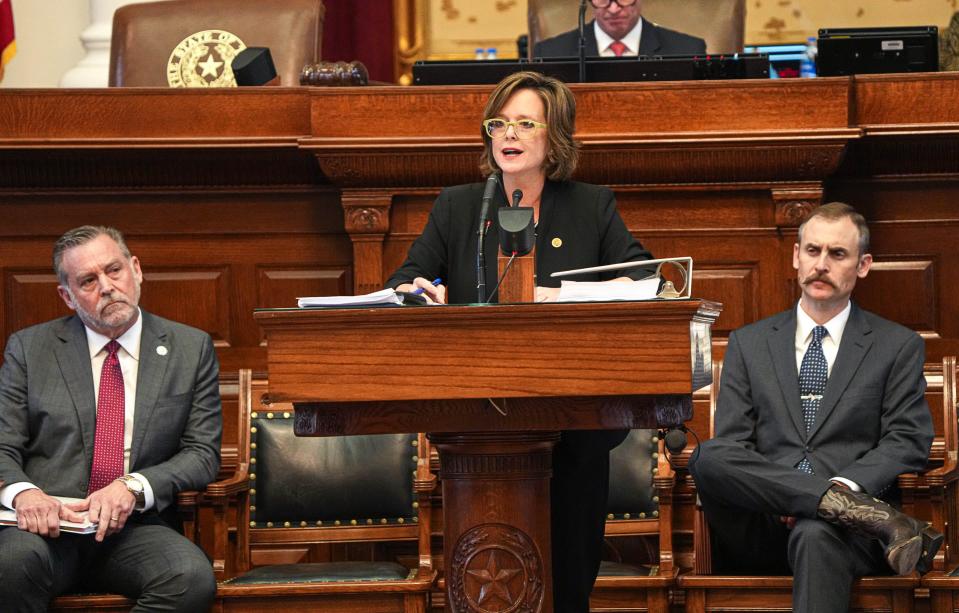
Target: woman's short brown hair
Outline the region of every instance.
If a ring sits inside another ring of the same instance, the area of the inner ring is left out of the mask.
[[[563,181],[569,179],[576,167],[578,159],[578,145],[573,139],[575,124],[576,106],[573,94],[565,84],[554,78],[530,71],[512,73],[502,80],[491,93],[484,110],[484,119],[496,118],[514,92],[523,89],[530,89],[537,93],[543,102],[545,109],[545,122],[547,126],[548,149],[545,164],[545,172],[548,179],[556,181]],[[481,126],[481,132],[484,143],[484,151],[480,160],[480,168],[484,176],[499,170],[492,153],[492,140]]]

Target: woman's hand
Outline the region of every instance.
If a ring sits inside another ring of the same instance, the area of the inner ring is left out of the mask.
[[[535,302],[555,302],[557,299],[561,288],[540,287],[538,285],[535,289]]]
[[[428,303],[446,304],[446,288],[442,284],[434,286],[430,280],[422,277],[416,277],[412,283],[402,284],[396,287],[396,291],[413,292],[421,288],[423,289],[422,295],[426,298]]]

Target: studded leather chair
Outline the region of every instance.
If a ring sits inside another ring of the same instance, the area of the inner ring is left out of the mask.
[[[607,508],[608,515],[606,526],[607,548],[590,600],[592,610],[641,611],[667,613],[669,609],[669,590],[674,585],[678,571],[673,562],[672,525],[672,491],[675,479],[673,472],[663,452],[663,444],[655,430],[641,429],[631,431],[627,439],[610,453],[610,487]],[[638,549],[645,552],[640,560],[634,552]],[[640,538],[648,547],[635,547]]]
[[[298,85],[298,76],[305,64],[319,62],[322,39],[324,8],[322,0],[261,0],[238,2],[234,0],[166,0],[122,6],[115,12],[112,35],[109,86],[168,86],[168,64],[177,49],[177,62],[199,60],[178,48],[181,42],[195,34],[211,30],[225,31],[237,37],[244,45],[269,48],[282,85]],[[222,65],[217,66],[216,61],[229,61],[220,55],[213,44],[210,69],[195,70],[196,76],[211,83],[213,74],[222,74]],[[205,50],[201,55],[210,60]]]
[[[271,404],[266,394],[266,380],[257,380],[241,389],[240,418],[248,433],[240,452],[239,470],[231,479],[212,485],[200,506],[212,507],[220,525],[215,529],[214,564],[228,579],[218,584],[217,610],[249,610],[268,599],[277,610],[320,611],[353,610],[359,600],[375,611],[425,612],[436,574],[433,568],[430,547],[430,494],[437,480],[429,471],[429,444],[424,434],[302,438],[293,434],[293,407],[288,404]],[[360,547],[364,554],[353,556],[348,548],[324,561],[312,561],[312,552],[317,545],[329,554],[337,543],[383,543],[411,540],[416,551],[409,566],[368,552],[383,550]],[[288,563],[270,563],[288,557],[298,551],[303,559]]]

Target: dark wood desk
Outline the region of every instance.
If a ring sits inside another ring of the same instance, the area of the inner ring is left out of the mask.
[[[426,431],[439,450],[443,500],[444,552],[447,601],[454,611],[479,611],[481,585],[469,571],[483,571],[495,548],[498,567],[523,575],[522,590],[508,590],[521,610],[552,611],[549,488],[552,449],[560,430],[642,428],[683,424],[692,416],[691,392],[711,382],[711,329],[721,305],[698,300],[644,303],[536,304],[405,308],[259,311],[255,316],[267,335],[271,399],[295,404],[295,433],[306,436]]]

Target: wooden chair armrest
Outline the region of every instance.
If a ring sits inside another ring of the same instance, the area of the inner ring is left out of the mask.
[[[955,452],[948,453],[942,466],[923,473],[924,478],[929,485],[938,486],[943,486],[956,480],[959,478],[959,464]]]
[[[236,473],[230,478],[209,484],[201,496],[201,503],[226,504],[229,499],[250,489],[249,476],[246,464],[238,467]]]

